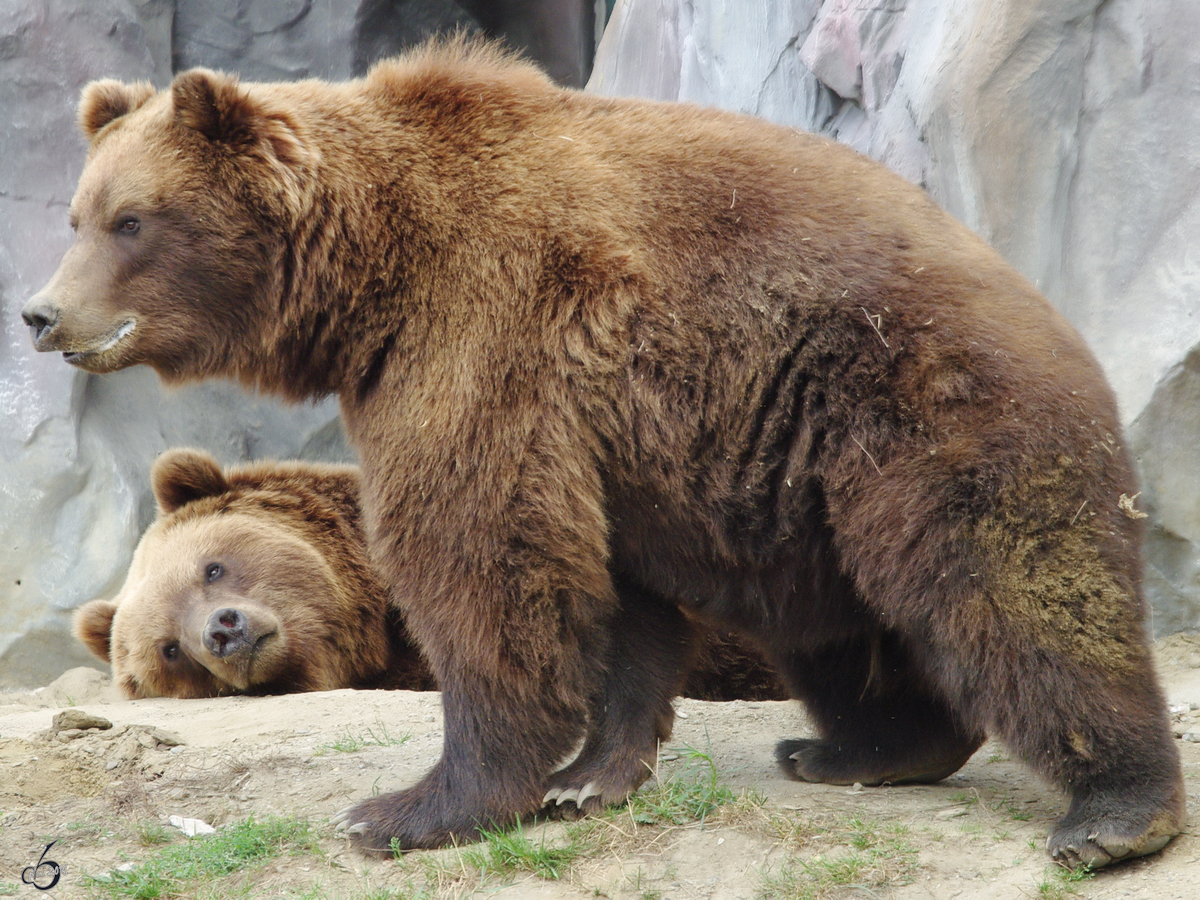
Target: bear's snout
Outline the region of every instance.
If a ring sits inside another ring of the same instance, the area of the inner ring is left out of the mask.
[[[231,608],[224,608],[216,611],[210,616],[206,624],[203,635],[204,645],[218,657],[225,658],[253,650],[253,642],[250,638],[247,618],[241,611]]]
[[[43,342],[47,339],[59,321],[60,315],[58,308],[45,298],[36,295],[24,307],[21,314],[22,320],[31,329],[33,342],[36,349],[41,350]]]

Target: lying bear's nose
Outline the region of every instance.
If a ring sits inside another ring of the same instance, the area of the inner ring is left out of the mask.
[[[215,611],[209,618],[204,631],[203,640],[206,647],[217,656],[222,658],[234,655],[251,647],[247,637],[247,619],[238,609],[226,608]]]
[[[40,345],[44,339],[48,337],[59,319],[59,311],[54,305],[44,298],[35,295],[26,305],[22,311],[21,315],[25,324],[30,327],[35,348],[41,349]]]

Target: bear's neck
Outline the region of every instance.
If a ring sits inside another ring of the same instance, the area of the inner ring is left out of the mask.
[[[272,318],[274,332],[263,341],[263,356],[238,374],[257,389],[298,400],[348,393],[362,395],[370,392],[382,373],[385,360],[395,355],[410,321],[417,273],[428,269],[437,253],[435,228],[419,213],[420,187],[402,172],[380,173],[376,162],[347,153],[326,165],[337,165],[341,178],[333,179],[320,174],[307,212],[295,217],[295,224],[279,245],[273,278],[264,287],[267,310],[281,311]]]
[[[592,239],[591,231],[567,225],[576,216],[574,187],[537,161],[547,155],[540,118],[559,108],[555,121],[563,125],[562,93],[547,81],[532,97],[506,88],[502,80],[466,91],[452,72],[434,82],[451,100],[432,103],[428,87],[410,94],[397,87],[386,96],[402,98],[383,109],[360,105],[310,110],[306,136],[320,152],[302,208],[289,215],[262,298],[263,320],[273,332],[263,336],[257,358],[237,371],[242,383],[295,400],[338,394],[344,410],[363,405],[382,383],[409,384],[432,353],[445,355],[469,333],[476,335],[475,348],[494,340],[509,348],[521,324],[555,318],[542,300],[546,270],[576,265],[620,279],[621,260],[592,258],[624,243]],[[557,155],[574,144],[554,141]],[[363,140],[346,140],[346,134],[363,134]]]

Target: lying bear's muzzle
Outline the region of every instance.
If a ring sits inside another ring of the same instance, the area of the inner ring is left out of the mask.
[[[237,609],[226,608],[218,610],[211,615],[206,624],[202,640],[207,649],[219,658],[248,654],[253,651],[258,635],[251,636],[249,624],[244,614]]]

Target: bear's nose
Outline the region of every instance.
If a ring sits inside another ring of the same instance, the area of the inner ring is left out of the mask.
[[[59,310],[45,298],[34,296],[25,306],[21,314],[23,321],[31,330],[32,337],[35,348],[41,349],[40,345],[49,335],[59,320]]]
[[[206,647],[217,656],[223,658],[233,655],[248,649],[250,645],[247,636],[247,619],[238,609],[226,608],[215,611],[209,616],[203,635],[203,641]]]

